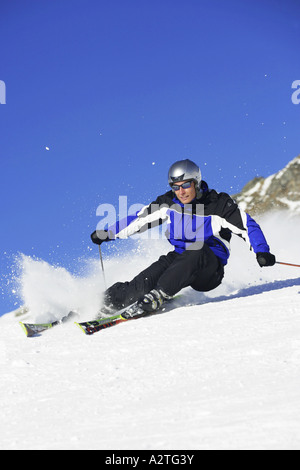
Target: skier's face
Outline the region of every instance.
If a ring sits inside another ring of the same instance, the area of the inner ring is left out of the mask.
[[[183,204],[187,204],[191,202],[196,196],[196,190],[194,181],[191,182],[191,184],[190,188],[186,188],[186,189],[181,187],[182,185],[185,181],[180,182],[176,183],[177,186],[180,186],[180,189],[176,191],[176,196]]]

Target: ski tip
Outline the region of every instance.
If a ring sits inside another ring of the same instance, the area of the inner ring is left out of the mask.
[[[79,327],[81,331],[85,334],[87,334],[85,329],[79,324],[81,323],[75,322],[74,323],[75,325]]]
[[[23,322],[19,322],[20,325],[25,333],[27,337],[29,337],[33,336],[32,332],[31,331]]]

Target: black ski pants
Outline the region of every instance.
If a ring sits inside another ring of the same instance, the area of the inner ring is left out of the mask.
[[[105,292],[104,303],[118,309],[124,308],[136,301],[140,299],[151,290],[155,288],[160,289],[165,293],[172,296],[184,288],[190,286],[194,289],[202,292],[209,291],[217,287],[222,281],[224,274],[224,268],[219,258],[213,252],[205,243],[202,248],[198,250],[187,250],[180,254],[174,251],[170,252],[166,255],[162,255],[159,259],[135,277],[129,282],[118,282],[112,286]]]

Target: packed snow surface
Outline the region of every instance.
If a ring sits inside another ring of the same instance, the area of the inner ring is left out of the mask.
[[[232,254],[222,286],[210,293],[198,293],[188,288],[174,303],[174,310],[129,322],[86,337],[72,322],[54,328],[35,338],[27,338],[18,323],[20,319],[10,314],[0,317],[0,390],[2,403],[0,413],[0,449],[144,449],[148,450],[233,449],[300,449],[300,269],[280,266],[261,269],[243,241],[236,239],[232,245]],[[22,268],[18,292],[30,310],[21,320],[47,321],[62,317],[70,308],[79,310],[82,321],[94,318],[104,286],[101,271],[97,258],[87,262],[87,273],[81,277],[72,276],[66,269],[51,266],[45,262],[24,256],[20,260]],[[272,250],[279,261],[300,262],[299,241],[299,220],[276,214],[260,221]],[[169,249],[166,241],[137,241],[137,249],[129,256],[104,259],[107,283],[129,279]]]

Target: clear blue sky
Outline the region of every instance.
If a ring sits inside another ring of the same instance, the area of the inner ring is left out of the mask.
[[[7,285],[12,273],[14,254],[23,253],[65,266],[75,273],[79,257],[98,256],[97,250],[87,251],[91,245],[89,237],[97,224],[96,209],[100,203],[117,203],[119,195],[127,195],[129,204],[146,203],[165,191],[168,167],[176,160],[188,157],[197,162],[210,186],[231,193],[237,192],[256,175],[266,176],[279,170],[300,153],[299,131],[300,106],[292,103],[292,81],[300,79],[300,6],[297,0],[0,0],[0,79],[6,83],[6,104],[0,106],[0,257],[1,273],[0,314],[15,307]]]

